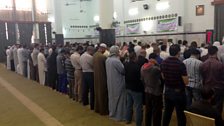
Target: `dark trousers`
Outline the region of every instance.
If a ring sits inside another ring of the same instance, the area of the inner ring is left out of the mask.
[[[164,96],[165,104],[165,109],[163,117],[163,126],[169,126],[169,125],[172,115],[174,109],[175,107],[177,118],[178,126],[186,126],[186,118],[184,112],[186,105],[186,95],[184,89],[181,90],[177,89],[165,89],[165,98]]]
[[[216,108],[220,115],[222,115],[223,107],[224,93],[224,89],[219,89],[215,88],[214,90],[215,94],[214,100],[215,104],[215,108]]]
[[[15,69],[14,60],[10,60],[11,71],[15,71]]]
[[[146,93],[145,96],[146,109],[145,112],[145,126],[151,126],[153,123],[153,126],[161,126],[162,115],[163,103],[162,95],[158,96],[156,96],[152,94]]]
[[[58,91],[65,94],[67,93],[67,82],[68,84],[67,79],[66,73],[62,73],[64,74],[58,74],[58,80],[57,87],[57,91]]]
[[[34,66],[34,71],[33,69],[34,75],[34,80],[38,82],[39,82],[39,75],[38,70],[38,66],[36,66],[38,65]]]
[[[28,77],[27,65],[27,61],[24,61],[23,64],[23,75],[24,77]]]
[[[82,90],[82,99],[83,105],[88,105],[89,103],[89,99],[88,94],[90,91],[90,107],[92,111],[94,108],[94,76],[93,72],[83,72],[83,77],[82,81],[83,79]]]
[[[70,98],[75,100],[75,86],[74,88],[75,84],[75,81],[71,79],[67,79],[69,84],[69,89],[68,93],[69,97]]]

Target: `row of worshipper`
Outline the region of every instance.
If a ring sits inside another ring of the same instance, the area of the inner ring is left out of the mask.
[[[186,118],[183,111],[187,108],[192,111],[216,119],[216,125],[221,126],[223,123],[221,118],[224,92],[224,66],[221,59],[223,55],[222,50],[224,45],[218,45],[214,46],[208,45],[198,48],[194,41],[189,48],[186,43],[183,46],[179,41],[178,44],[159,43],[161,44],[154,43],[145,45],[140,42],[135,46],[131,41],[128,45],[124,42],[122,46],[118,44],[108,49],[106,44],[91,45],[87,44],[59,45],[42,46],[35,44],[33,49],[28,49],[24,46],[16,45],[6,50],[6,53],[16,49],[18,59],[23,59],[27,57],[27,63],[22,62],[22,64],[18,63],[16,72],[39,82],[40,84],[48,86],[64,94],[68,94],[70,98],[79,102],[85,105],[90,105],[90,109],[102,115],[109,115],[109,117],[117,121],[124,121],[128,124],[132,122],[133,106],[135,110],[135,118],[136,126],[142,126],[143,118],[143,105],[145,105],[145,126],[156,125],[168,126],[170,122],[173,110],[175,107],[177,115],[177,122],[179,126],[186,126]],[[163,106],[165,106],[163,116],[162,115]],[[209,111],[203,110],[210,107]],[[11,59],[7,65],[12,63]]]

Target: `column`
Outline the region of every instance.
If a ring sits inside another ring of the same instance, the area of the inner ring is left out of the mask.
[[[33,35],[31,39],[31,43],[35,43],[39,42],[38,39],[39,38],[38,25],[39,24],[35,23],[33,25]],[[32,21],[35,22],[37,21],[36,14],[36,2],[35,1],[37,0],[32,0]]]
[[[223,15],[224,11],[224,0],[213,0],[215,1],[211,3],[215,6],[215,12],[214,16],[215,15],[214,24],[215,26],[214,25],[215,37],[215,41],[224,42],[224,23],[223,25],[224,19]]]
[[[54,24],[55,27],[55,32],[58,34],[63,34],[62,27],[62,8],[61,10],[63,3],[63,1],[61,0],[53,0],[53,5],[54,5],[53,9],[54,17],[55,21],[54,19],[55,23],[54,22],[55,26]],[[69,13],[68,11],[67,13]]]
[[[112,29],[111,26],[112,22],[113,22],[114,4],[113,0],[99,0],[99,4],[100,4],[99,8],[100,16],[99,14],[100,18],[100,28],[101,26],[100,35],[100,43],[105,43],[109,46],[111,46],[115,44],[115,29]]]
[[[63,1],[61,0],[53,0],[53,5],[54,5],[53,9],[54,19],[54,28],[56,33],[54,37],[55,37],[55,42],[58,44],[64,44],[64,37],[63,33],[62,20],[62,9]],[[71,12],[67,12],[65,13],[69,13]]]

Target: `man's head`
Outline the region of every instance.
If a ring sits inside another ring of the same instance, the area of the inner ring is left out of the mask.
[[[198,46],[196,41],[194,41],[192,42],[190,47],[193,48],[197,48]]]
[[[201,46],[202,47],[204,48],[205,47],[205,43],[202,43]]]
[[[184,46],[187,46],[188,45],[188,41],[186,40],[184,40],[183,43]]]
[[[155,53],[151,53],[148,58],[151,59],[156,59],[157,58],[157,54]]]
[[[65,51],[65,56],[66,58],[70,58],[70,52],[69,51]]]
[[[99,47],[98,51],[102,53],[102,54],[105,53],[106,49],[107,49],[107,45],[103,43],[102,42],[99,46]]]
[[[95,50],[94,47],[90,46],[87,47],[87,52],[91,55],[93,55],[95,51],[93,50]]]
[[[83,51],[83,47],[82,46],[78,46],[76,50],[76,53],[77,51],[80,55]]]
[[[166,51],[167,50],[167,46],[165,45],[161,45],[161,51]]]
[[[135,52],[131,52],[130,54],[129,52],[129,57],[130,61],[132,61],[136,62],[137,60],[137,56]]]
[[[157,46],[156,46],[153,48],[153,52],[157,54],[158,55],[160,55],[160,48]]]
[[[181,45],[182,45],[182,40],[178,40],[178,44]]]
[[[180,52],[181,50],[179,45],[177,44],[173,44],[175,45],[171,45],[169,49],[170,56],[174,56],[179,57],[180,56]]]
[[[40,48],[40,52],[43,53],[44,53],[44,48]]]
[[[138,44],[140,46],[142,46],[142,42],[139,41]]]
[[[195,56],[198,60],[200,57],[200,51],[198,49],[194,48],[192,48],[191,51],[191,56]]]
[[[143,49],[142,48],[139,52],[139,56],[146,57],[147,54],[145,50]]]
[[[117,46],[112,46],[110,49],[110,56],[119,56],[119,47]]]
[[[208,54],[211,56],[217,56],[218,48],[215,46],[211,46],[209,47],[208,48]]]

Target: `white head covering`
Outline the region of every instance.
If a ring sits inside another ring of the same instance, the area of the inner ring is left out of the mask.
[[[101,47],[107,48],[107,45],[103,43],[101,43],[100,46]]]
[[[215,41],[213,44],[213,46],[219,47],[221,45],[219,41]]]

